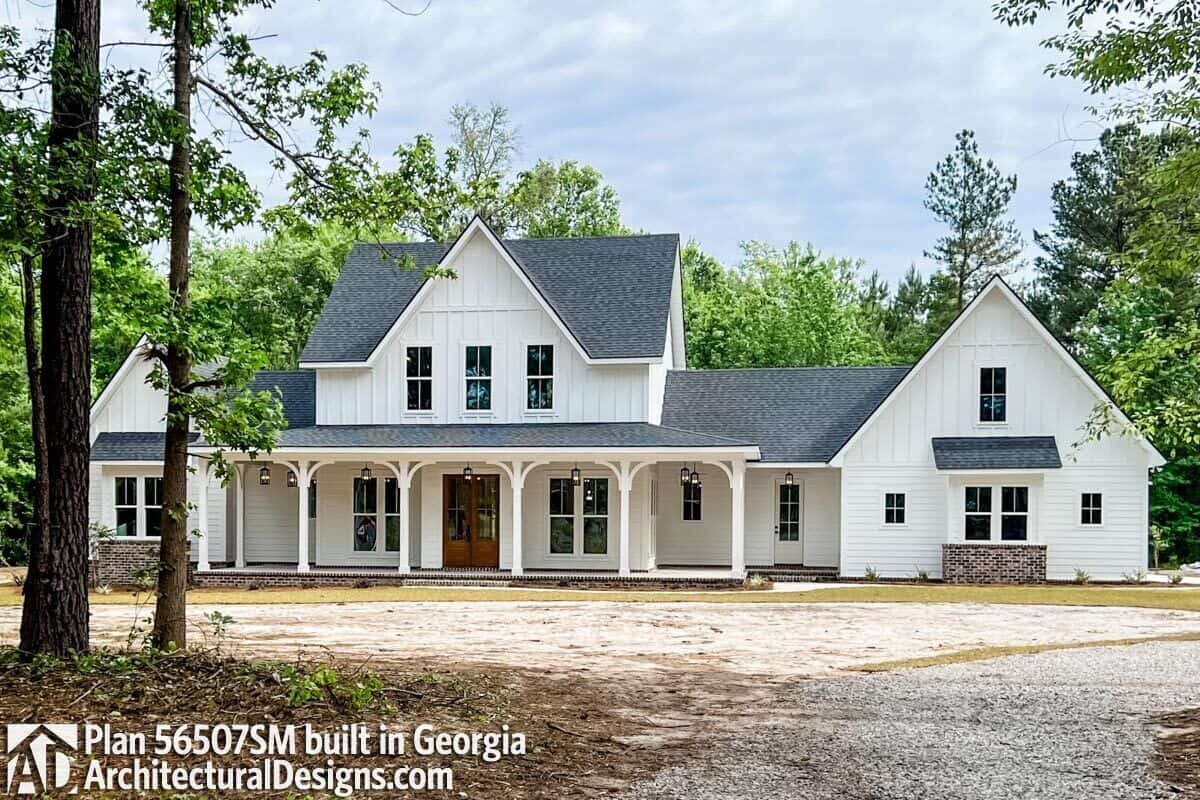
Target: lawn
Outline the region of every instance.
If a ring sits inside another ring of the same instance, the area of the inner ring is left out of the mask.
[[[870,585],[799,591],[739,591],[679,592],[541,589],[402,587],[279,589],[199,589],[189,592],[189,601],[198,604],[311,604],[357,602],[565,602],[596,601],[648,603],[819,603],[838,602],[875,603],[967,603],[1137,607],[1200,612],[1200,589],[1173,587],[1049,586],[954,586],[930,585]],[[116,590],[110,594],[92,594],[91,601],[99,605],[131,604],[134,597],[126,591]],[[0,606],[15,606],[21,603],[19,587],[0,585]]]

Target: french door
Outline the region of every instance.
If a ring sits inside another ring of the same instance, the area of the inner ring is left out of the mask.
[[[498,567],[499,559],[500,484],[498,475],[477,475],[468,481],[460,475],[445,475],[443,481],[444,533],[443,552],[443,564],[448,567]]]

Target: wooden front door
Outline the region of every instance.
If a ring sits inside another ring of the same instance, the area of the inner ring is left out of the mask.
[[[500,484],[498,475],[478,475],[467,481],[460,475],[448,475],[443,478],[444,538],[443,565],[449,567],[499,567],[500,508]]]

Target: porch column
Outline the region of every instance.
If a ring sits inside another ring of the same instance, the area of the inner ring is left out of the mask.
[[[731,523],[732,555],[731,560],[732,570],[735,576],[740,577],[744,576],[745,572],[744,538],[745,514],[745,463],[741,461],[734,461],[731,465],[732,516]]]
[[[511,530],[512,542],[511,575],[523,575],[523,511],[522,507],[523,487],[525,477],[524,462],[514,461],[511,465],[512,472],[510,477],[512,518]]]
[[[411,572],[410,557],[410,492],[412,476],[410,462],[404,461],[397,464],[398,509],[399,515],[399,540],[400,560],[398,566],[398,572],[403,575]]]
[[[198,558],[197,571],[206,572],[210,570],[208,510],[209,467],[209,463],[206,459],[203,469],[199,471],[199,493],[197,501],[198,523],[200,538],[198,545]]]
[[[620,468],[618,472],[618,483],[620,494],[619,568],[619,576],[627,576],[631,575],[630,562],[630,514],[632,483],[632,466],[630,462],[626,461],[620,463]]]
[[[310,570],[310,565],[308,556],[309,532],[309,499],[308,486],[310,478],[310,462],[298,461],[296,465],[298,496],[298,549],[297,572],[306,572]]]
[[[245,568],[246,564],[245,551],[246,527],[246,511],[245,494],[246,490],[245,469],[246,465],[240,462],[236,467],[236,538],[235,565],[239,568]]]

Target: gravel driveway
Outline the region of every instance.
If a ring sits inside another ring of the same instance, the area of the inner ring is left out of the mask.
[[[969,664],[805,682],[780,692],[773,707],[764,708],[762,723],[750,722],[712,743],[709,752],[632,789],[629,799],[792,798],[1122,798],[1180,797],[1149,774],[1154,749],[1153,714],[1200,704],[1200,643],[1155,643],[1136,646],[1053,652]]]

